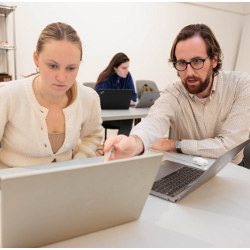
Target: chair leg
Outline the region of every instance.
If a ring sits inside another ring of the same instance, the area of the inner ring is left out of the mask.
[[[142,120],[139,118],[135,119],[134,120],[134,126],[135,126]]]
[[[106,141],[107,137],[107,128],[105,128],[105,132],[104,141]]]

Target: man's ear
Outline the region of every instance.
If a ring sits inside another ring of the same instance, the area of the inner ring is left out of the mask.
[[[36,66],[39,67],[38,56],[36,51],[34,51],[33,55],[33,59]]]
[[[218,63],[218,55],[217,56],[216,54],[212,60],[212,64],[214,69],[217,65]]]

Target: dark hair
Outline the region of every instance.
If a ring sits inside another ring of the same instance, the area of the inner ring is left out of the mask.
[[[119,67],[122,63],[130,61],[126,54],[120,52],[115,55],[114,56],[107,67],[101,72],[97,80],[95,87],[101,82],[108,80],[109,77],[115,74],[114,68],[115,68]]]
[[[219,44],[210,28],[207,25],[203,24],[192,24],[183,28],[179,33],[176,38],[174,42],[171,50],[169,62],[173,63],[177,61],[175,54],[176,47],[179,41],[185,40],[192,37],[196,35],[199,35],[204,41],[206,45],[207,51],[207,55],[212,59],[216,56],[218,56],[218,61],[217,65],[213,70],[213,75],[217,75],[222,66],[222,52]]]

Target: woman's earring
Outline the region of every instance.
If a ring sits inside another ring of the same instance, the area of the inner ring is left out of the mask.
[[[39,68],[37,65],[36,72],[39,73],[40,73]]]

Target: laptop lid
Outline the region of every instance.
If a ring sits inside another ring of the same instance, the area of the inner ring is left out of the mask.
[[[133,90],[131,89],[101,89],[98,91],[99,97],[100,95],[101,108],[104,109],[129,109],[130,103],[131,97],[132,99]]]
[[[140,99],[137,105],[136,104],[136,108],[148,108],[152,106],[154,104],[155,100],[159,98],[160,96],[160,92],[158,91],[146,91],[148,92],[144,92],[142,97]]]
[[[222,155],[218,158],[215,161],[207,170],[204,170],[202,174],[195,180],[191,183],[183,190],[178,194],[174,196],[172,196],[159,192],[157,192],[153,190],[151,190],[150,194],[168,200],[172,202],[176,202],[183,198],[184,197],[189,193],[210,179],[214,176],[232,160],[250,141],[250,139],[249,139],[235,147]],[[155,181],[156,182],[178,170],[184,167],[188,167],[193,168],[193,167],[187,165],[174,162],[170,161],[163,161],[160,168]]]
[[[113,161],[84,164],[84,159],[80,165],[79,162],[69,161],[67,166],[62,167],[58,166],[54,168],[50,165],[50,169],[44,164],[45,169],[38,168],[37,171],[34,167],[29,171],[25,171],[21,173],[1,175],[1,192],[2,242],[2,247],[35,247],[42,246],[88,233],[118,225],[138,219],[140,215],[160,165],[162,154],[153,154]]]

